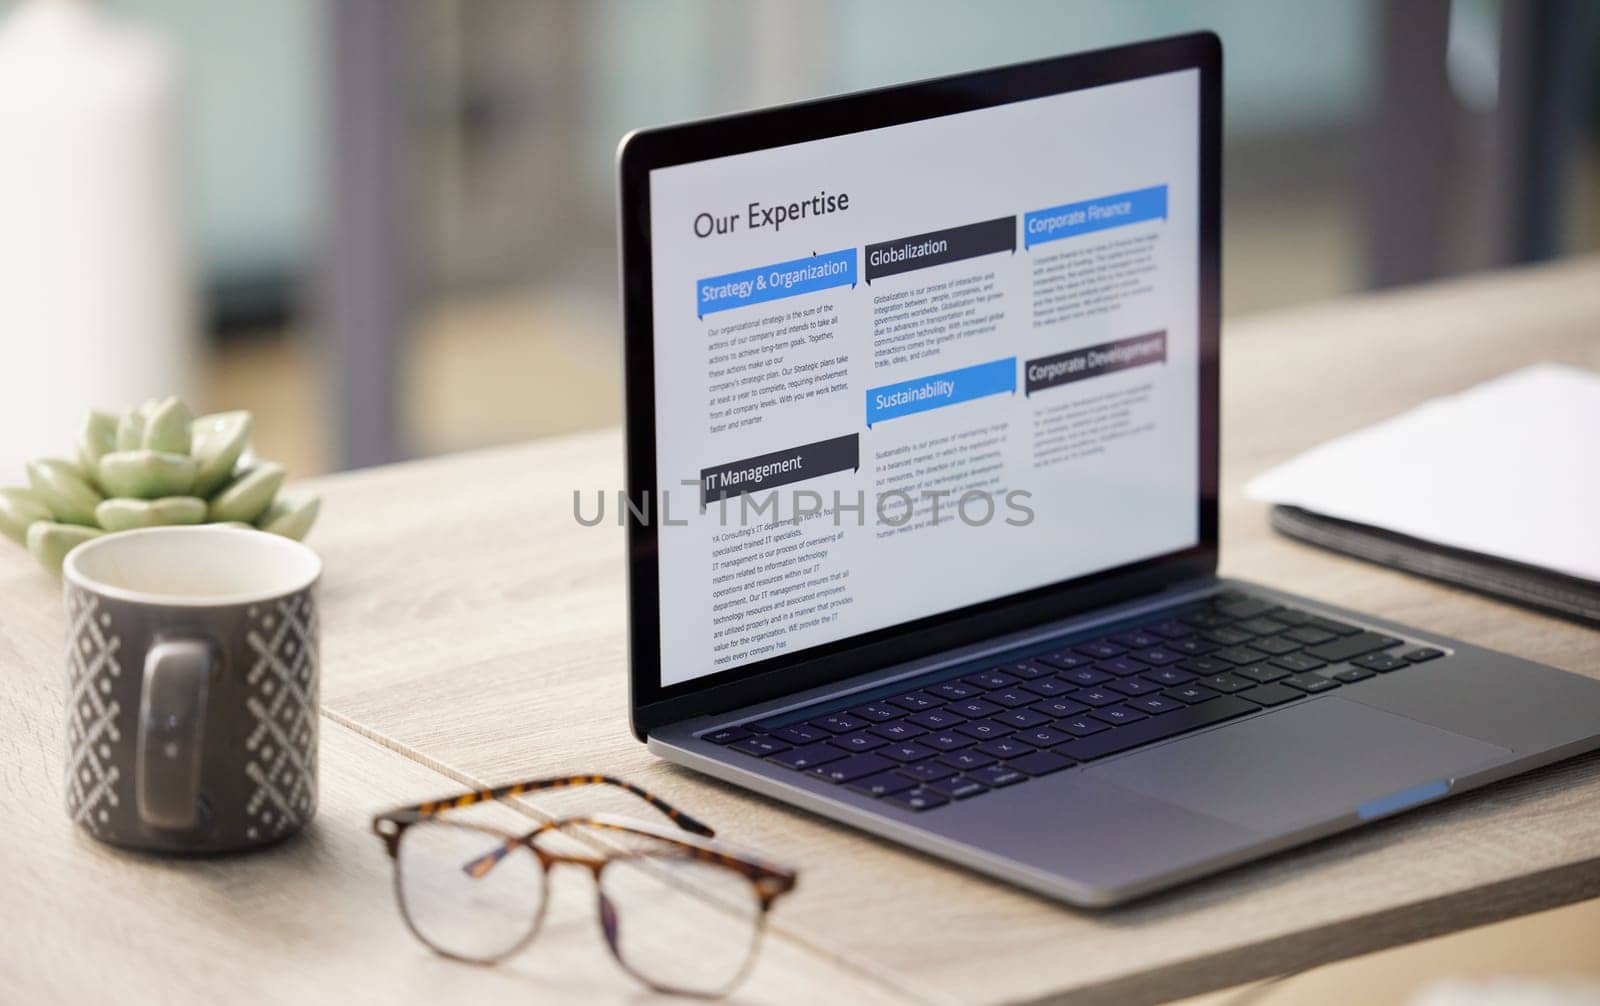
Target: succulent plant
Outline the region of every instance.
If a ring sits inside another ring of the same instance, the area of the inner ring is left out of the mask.
[[[224,412],[195,417],[178,397],[150,401],[120,417],[92,410],[78,435],[75,459],[42,458],[26,465],[27,488],[0,488],[0,533],[24,545],[43,567],[58,575],[67,552],[80,543],[106,533],[163,525],[219,523],[248,527],[301,540],[317,518],[320,500],[310,493],[279,494],[286,474],[281,464],[257,459],[247,450],[253,418],[248,411]]]

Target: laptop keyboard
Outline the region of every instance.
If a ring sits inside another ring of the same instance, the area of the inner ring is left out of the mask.
[[[1446,656],[1444,651],[1288,607],[1237,590],[1106,633],[1057,641],[989,666],[952,668],[756,722],[718,728],[700,734],[700,739],[917,811],[925,811],[1223,722]]]

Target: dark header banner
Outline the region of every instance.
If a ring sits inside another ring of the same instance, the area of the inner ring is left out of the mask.
[[[859,468],[859,434],[852,434],[732,462],[701,470],[702,506],[714,501],[791,484],[834,473]]]
[[[865,249],[865,278],[869,285],[876,278],[893,275],[1003,251],[1015,252],[1017,245],[1016,217],[1011,216],[978,223],[970,224],[869,245]]]
[[[1166,332],[1163,330],[1027,361],[1024,367],[1025,396],[1038,391],[1148,364],[1165,363],[1167,356]]]

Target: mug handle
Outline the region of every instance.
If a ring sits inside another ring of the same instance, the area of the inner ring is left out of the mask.
[[[157,641],[146,654],[142,683],[136,761],[136,795],[139,817],[147,826],[168,831],[192,831],[200,825],[199,802],[203,731],[211,676],[216,663],[211,646],[199,640],[183,638]]]

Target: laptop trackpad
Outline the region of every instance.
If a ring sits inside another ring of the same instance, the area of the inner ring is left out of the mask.
[[[1510,754],[1506,749],[1337,697],[1325,697],[1091,767],[1087,773],[1143,794],[1252,827],[1280,832],[1340,817],[1371,801],[1415,787],[1459,776]]]

